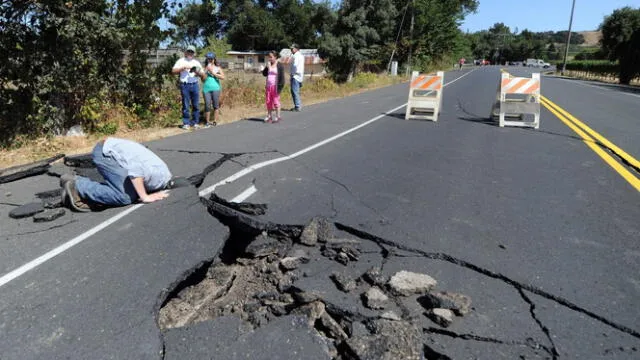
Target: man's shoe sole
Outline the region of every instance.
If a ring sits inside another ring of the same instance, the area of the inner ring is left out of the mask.
[[[72,194],[73,189],[71,189],[72,181],[69,181],[65,183],[63,194],[67,195],[65,196],[68,202],[68,206],[73,210],[79,212],[88,212],[92,211],[90,209],[86,209],[80,208],[75,204],[75,201]],[[64,202],[64,197],[63,199],[63,204]]]

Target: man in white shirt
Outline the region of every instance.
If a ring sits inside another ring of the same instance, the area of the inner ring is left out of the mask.
[[[200,94],[199,89],[199,79],[203,70],[201,63],[195,57],[196,50],[194,45],[189,45],[185,52],[185,56],[177,61],[173,67],[172,74],[179,74],[180,86],[182,98],[183,125],[180,127],[185,130],[189,130],[191,127],[196,128],[199,126],[199,98]],[[193,109],[190,118],[190,109]]]
[[[304,56],[300,53],[298,44],[292,44],[291,47],[292,57],[290,65],[291,83],[291,92],[293,100],[294,108],[290,111],[300,111],[301,109],[300,89],[302,86],[304,75],[304,65],[305,61]]]

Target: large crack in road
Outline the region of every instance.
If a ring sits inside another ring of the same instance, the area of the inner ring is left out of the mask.
[[[276,319],[301,316],[315,333],[324,340],[326,357],[333,359],[450,359],[447,355],[435,351],[429,344],[433,337],[442,336],[461,340],[482,342],[528,349],[527,356],[557,359],[559,354],[552,332],[535,314],[536,305],[526,293],[535,294],[639,339],[640,333],[532,285],[519,282],[504,275],[443,253],[428,252],[385,239],[342,223],[316,218],[306,225],[279,224],[262,221],[248,214],[262,215],[267,205],[245,203],[240,205],[227,202],[214,194],[208,199],[200,199],[210,214],[229,228],[231,235],[220,252],[198,269],[165,298],[158,315],[158,324],[162,331],[191,325],[216,318],[232,316],[238,317],[253,329],[263,328]],[[393,257],[418,257],[450,263],[500,281],[515,289],[529,308],[528,313],[543,335],[546,345],[530,337],[520,340],[501,339],[470,334],[459,334],[445,329],[470,311],[470,298],[460,294],[435,291],[437,281],[427,275],[404,271],[393,276],[409,276],[412,290],[399,290],[398,283],[382,274],[385,263]],[[338,297],[326,293],[327,284],[333,285],[342,295]],[[425,317],[441,327],[420,326]],[[412,302],[422,304],[418,312]],[[357,264],[367,260],[366,267]]]

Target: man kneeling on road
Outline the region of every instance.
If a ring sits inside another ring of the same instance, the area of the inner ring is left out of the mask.
[[[168,196],[168,192],[164,190],[169,188],[172,176],[165,162],[151,151],[142,145],[132,141],[116,138],[108,138],[97,143],[92,152],[92,159],[101,175],[106,179],[104,183],[95,182],[87,178],[68,174],[63,175],[60,180],[62,188],[62,204],[76,211],[86,212],[91,210],[90,205],[107,206],[122,206],[131,204],[139,200],[144,203],[149,203],[164,199]]]

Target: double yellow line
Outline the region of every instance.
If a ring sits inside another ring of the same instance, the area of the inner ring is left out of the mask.
[[[640,179],[602,148],[605,147],[636,169],[640,169],[640,162],[632,156],[611,142],[553,102],[547,98],[541,95],[541,104],[562,121],[566,125],[582,138],[584,143],[596,153],[638,191],[640,192]]]

